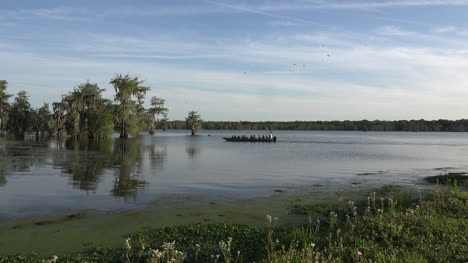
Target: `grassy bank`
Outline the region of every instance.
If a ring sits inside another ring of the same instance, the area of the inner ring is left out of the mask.
[[[468,193],[456,187],[450,189],[441,189],[433,191],[429,197],[416,200],[402,197],[398,198],[382,194],[371,193],[367,201],[358,203],[348,202],[346,208],[334,210],[318,205],[302,204],[295,203],[291,205],[291,212],[308,214],[310,219],[307,225],[281,225],[281,218],[267,216],[265,226],[224,224],[199,224],[161,228],[133,234],[123,241],[120,249],[103,249],[95,248],[80,254],[59,255],[58,259],[51,258],[50,262],[443,262],[467,262],[468,258]],[[33,255],[1,256],[0,262],[42,262],[43,258]]]

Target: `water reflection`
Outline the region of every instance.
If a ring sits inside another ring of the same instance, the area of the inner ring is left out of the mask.
[[[9,141],[3,144],[0,153],[0,164],[1,162],[5,174],[14,173],[27,173],[31,171],[31,167],[41,167],[45,165],[50,157],[50,152],[48,151],[47,140],[26,140],[24,141]]]
[[[136,138],[131,139],[109,139],[93,141],[94,140],[80,140],[70,139],[65,142],[65,147],[69,152],[64,155],[65,159],[62,165],[62,172],[70,175],[71,183],[74,188],[87,191],[95,191],[102,180],[104,174],[112,174],[114,178],[111,192],[113,196],[122,197],[136,196],[138,189],[142,188],[147,183],[143,180],[139,179],[141,173],[140,169],[143,162],[143,148]]]
[[[112,193],[115,196],[121,197],[136,196],[138,189],[143,187],[146,183],[145,181],[139,179],[140,172],[138,171],[142,164],[142,145],[133,141],[136,139],[116,139],[114,142],[113,159],[113,163],[117,168],[114,175],[115,177]]]
[[[7,182],[6,178],[7,168],[7,163],[5,149],[5,145],[1,144],[0,145],[0,187],[6,185]]]
[[[313,187],[313,191],[329,191],[335,187],[358,188],[379,185],[409,185],[418,183],[421,177],[431,173],[434,167],[456,167],[465,170],[468,153],[468,134],[398,133],[276,132],[282,140],[276,144],[257,144],[225,143],[222,138],[230,135],[233,131],[220,131],[212,136],[185,136],[185,132],[161,133],[155,136],[143,136],[126,140],[114,139],[94,141],[59,140],[21,141],[0,137],[0,214],[19,215],[38,208],[45,213],[58,209],[93,209],[102,210],[131,208],[166,195],[174,194],[228,197],[249,197],[269,195],[280,186],[322,185],[324,187]],[[377,175],[375,171],[386,171]],[[365,176],[355,174],[370,174]]]
[[[152,169],[155,169],[163,167],[164,163],[166,162],[167,156],[167,146],[165,145],[162,146],[157,144],[153,144],[153,145],[146,146],[149,153],[149,159],[151,166]]]
[[[200,157],[201,150],[200,149],[197,137],[189,137],[186,145],[186,149],[185,150],[188,158],[191,159],[196,159]]]
[[[148,173],[148,169],[162,167],[167,160],[167,147],[154,144],[143,146],[141,138],[123,139],[84,140],[68,139],[25,140],[12,140],[0,137],[0,187],[7,185],[7,177],[11,175],[49,175],[60,174],[69,178],[69,183],[73,188],[88,192],[96,192],[106,176],[113,176],[113,182],[110,186],[112,195],[118,197],[133,197],[137,195],[139,189],[143,188],[148,183],[140,177]],[[39,174],[36,168],[43,168]]]
[[[66,149],[69,150],[64,154],[60,156],[64,158],[60,163],[62,167],[61,172],[70,175],[71,183],[74,188],[87,191],[94,191],[96,190],[105,169],[111,167],[112,163],[112,140],[103,140],[95,141],[67,139],[64,144]]]

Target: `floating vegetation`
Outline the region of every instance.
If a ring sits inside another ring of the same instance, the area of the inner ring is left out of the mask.
[[[326,207],[326,205],[321,203],[304,203],[304,202],[301,198],[297,198],[292,200],[291,199],[290,205],[288,208],[289,213],[297,215],[311,215],[318,212],[323,212]]]
[[[308,224],[300,225],[278,225],[278,218],[267,215],[266,228],[249,225],[204,224],[169,227],[145,231],[128,236],[120,247],[111,249],[91,248],[84,253],[53,256],[45,260],[35,253],[23,255],[0,256],[0,262],[24,263],[65,262],[101,262],[105,263],[118,262],[156,262],[160,263],[205,262],[321,262],[468,262],[468,242],[466,238],[466,215],[468,211],[468,194],[459,188],[435,190],[431,200],[420,199],[418,203],[412,203],[402,206],[400,202],[392,198],[381,198],[375,193],[370,194],[364,209],[359,209],[353,201],[348,201],[346,208],[330,211],[327,216],[309,217]]]
[[[83,217],[85,215],[78,213],[74,214],[72,214],[61,217],[55,219],[43,220],[37,221],[31,224],[32,225],[39,226],[43,226],[53,224],[57,224],[62,223],[68,221],[75,220]],[[11,228],[16,229],[18,229],[23,228],[28,226],[28,224],[17,224]]]
[[[451,169],[457,169],[454,167],[438,167],[440,168],[435,168],[432,170],[439,171],[445,171]]]
[[[359,173],[355,175],[362,176],[366,176],[375,175],[379,175],[383,174],[383,171],[379,171],[375,172],[371,172]]]
[[[426,177],[426,181],[430,183],[438,184],[447,185],[455,184],[461,186],[468,187],[468,183],[467,178],[468,180],[468,174],[464,172],[450,172],[450,173],[433,176]]]
[[[386,195],[396,193],[401,191],[402,190],[400,186],[394,185],[385,185],[375,190],[375,192],[381,195]]]

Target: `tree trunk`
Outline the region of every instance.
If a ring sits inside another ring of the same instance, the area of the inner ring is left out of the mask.
[[[120,138],[126,138],[124,139],[128,138],[128,136],[126,128],[124,123],[122,121],[121,125],[120,136]]]

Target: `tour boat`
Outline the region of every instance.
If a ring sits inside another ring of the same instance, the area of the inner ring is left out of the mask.
[[[265,139],[257,139],[259,138],[254,139],[244,138],[246,139],[232,138],[224,137],[223,139],[229,142],[259,142],[272,143],[277,141],[276,135],[274,138],[273,136],[273,140]]]

